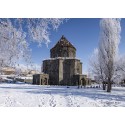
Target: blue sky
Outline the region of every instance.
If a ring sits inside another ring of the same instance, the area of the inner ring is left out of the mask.
[[[82,63],[83,63],[83,73],[85,73],[88,71],[89,65],[89,59],[94,49],[98,46],[99,38],[99,32],[100,28],[99,27],[99,23],[100,19],[94,18],[72,18],[62,24],[57,31],[51,31],[50,34],[51,32],[50,38],[51,42],[48,46],[48,49],[45,44],[42,44],[42,47],[38,47],[36,43],[32,43],[30,46],[32,49],[32,59],[35,64],[41,65],[42,60],[50,57],[50,49],[55,45],[62,35],[63,35],[76,47],[77,51],[76,54],[78,59],[79,58],[80,58]],[[125,19],[122,19],[121,22],[122,29],[121,36],[121,43],[120,41],[119,49],[121,54],[125,54],[125,48],[124,50],[125,44]]]

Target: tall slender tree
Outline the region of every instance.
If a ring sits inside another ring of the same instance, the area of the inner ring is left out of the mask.
[[[121,33],[120,19],[113,18],[109,18],[107,19],[101,19],[100,24],[100,35],[99,50],[98,48],[99,52],[99,59],[101,64],[103,68],[103,73],[105,74],[107,81],[107,92],[111,92],[111,89],[112,79],[115,72],[115,64],[117,57],[118,51],[118,47],[120,40],[120,31]]]
[[[113,18],[105,18],[100,20],[100,34],[99,45],[98,47],[94,52],[91,59],[90,63],[91,67],[91,72],[92,70],[93,74],[97,76],[100,82],[101,81],[103,84],[103,90],[105,90],[106,88],[106,84],[107,82],[107,92],[111,92],[111,87],[113,79],[117,77],[117,67],[118,51],[118,47],[120,40],[120,31],[121,33],[120,19]]]

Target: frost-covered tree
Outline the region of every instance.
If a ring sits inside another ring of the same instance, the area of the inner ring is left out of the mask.
[[[25,33],[20,31],[13,26],[11,21],[9,19],[5,19],[7,20],[5,21],[0,20],[0,71],[2,71],[2,68],[5,67],[10,66],[14,66],[16,62],[17,61],[22,57],[26,59],[27,59],[28,56],[29,58],[29,54],[30,50],[28,46],[28,42],[27,44],[25,37],[26,39],[26,37]]]
[[[125,55],[123,56],[121,56],[118,61],[117,67],[117,71],[118,70],[122,72],[125,73]]]
[[[98,52],[99,54],[98,53],[99,57],[99,61],[100,60],[102,64],[101,64],[103,67],[103,73],[105,74],[107,81],[108,85],[107,83],[107,92],[110,92],[111,91],[111,87],[113,76],[115,73],[115,65],[116,67],[115,63],[117,59],[118,50],[118,46],[120,41],[120,31],[121,33],[120,19],[113,18],[109,18],[107,19],[101,19],[100,24],[100,39]]]
[[[36,19],[31,18],[29,19],[25,19],[20,22],[22,22],[27,24],[28,35],[29,35],[31,39],[35,41],[40,45],[43,43],[47,44],[47,46],[50,41],[50,37],[49,39],[50,34],[50,30],[53,29],[53,30],[57,30],[60,25],[61,24],[62,24],[64,20],[68,20],[67,19],[61,18],[34,18]],[[21,24],[19,23],[20,19],[19,18],[18,24]]]
[[[97,48],[95,49],[94,50],[94,51],[91,57],[89,63],[90,61],[90,69],[93,74],[93,75],[97,78],[95,79],[97,83],[103,83],[103,90],[107,89],[105,88],[106,86],[105,82],[106,84],[105,80],[106,82],[106,77],[104,73],[103,72],[103,68],[104,68],[101,62],[102,60],[99,59],[99,52]]]
[[[117,69],[116,67],[117,73],[119,76],[120,81],[125,80],[125,55],[121,56],[120,56],[117,62]]]
[[[51,29],[56,30],[57,30],[60,25],[66,19],[50,18],[28,18],[24,19],[19,18],[9,19],[5,18],[7,19],[0,19],[0,72],[2,68],[2,67],[15,65],[16,62],[20,60],[19,59],[23,58],[26,60],[24,61],[30,62],[30,55],[31,51],[29,47],[30,41],[34,41],[34,42],[38,43],[39,47],[42,43],[45,43],[47,46],[50,41],[50,37],[49,39]]]
[[[97,76],[100,82],[101,81],[103,84],[103,88],[105,91],[106,87],[106,82],[107,84],[107,92],[110,92],[111,90],[111,86],[113,79],[117,78],[118,77],[117,72],[117,67],[118,51],[118,47],[120,40],[120,31],[121,33],[120,19],[113,18],[115,19],[109,18],[108,19],[104,18],[106,19],[101,19],[100,24],[100,36],[98,49],[95,50],[92,56],[90,64],[91,65],[91,69],[93,73],[93,74]]]

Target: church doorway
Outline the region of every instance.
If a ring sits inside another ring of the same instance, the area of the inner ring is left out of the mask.
[[[44,83],[46,86],[47,84],[47,78],[45,78]]]
[[[43,82],[41,78],[41,85],[43,84],[42,81]]]
[[[81,80],[82,86],[86,87],[84,86],[86,86],[86,82],[85,78],[82,78]]]

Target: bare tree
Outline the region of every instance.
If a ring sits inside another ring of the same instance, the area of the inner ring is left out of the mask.
[[[118,61],[117,66],[117,70],[121,71],[121,72],[125,73],[125,56],[121,56]]]
[[[119,77],[120,81],[125,80],[125,55],[121,56],[120,56],[118,60],[116,65],[118,65],[116,67],[117,73]],[[125,84],[125,81],[124,82]]]
[[[97,48],[96,48],[93,53],[90,59],[90,69],[92,73],[93,73],[96,78],[97,79],[95,79],[97,83],[103,83],[103,90],[107,89],[106,88],[106,77],[104,73],[103,72],[103,68],[104,68],[101,62],[102,60],[99,59],[99,52]]]

